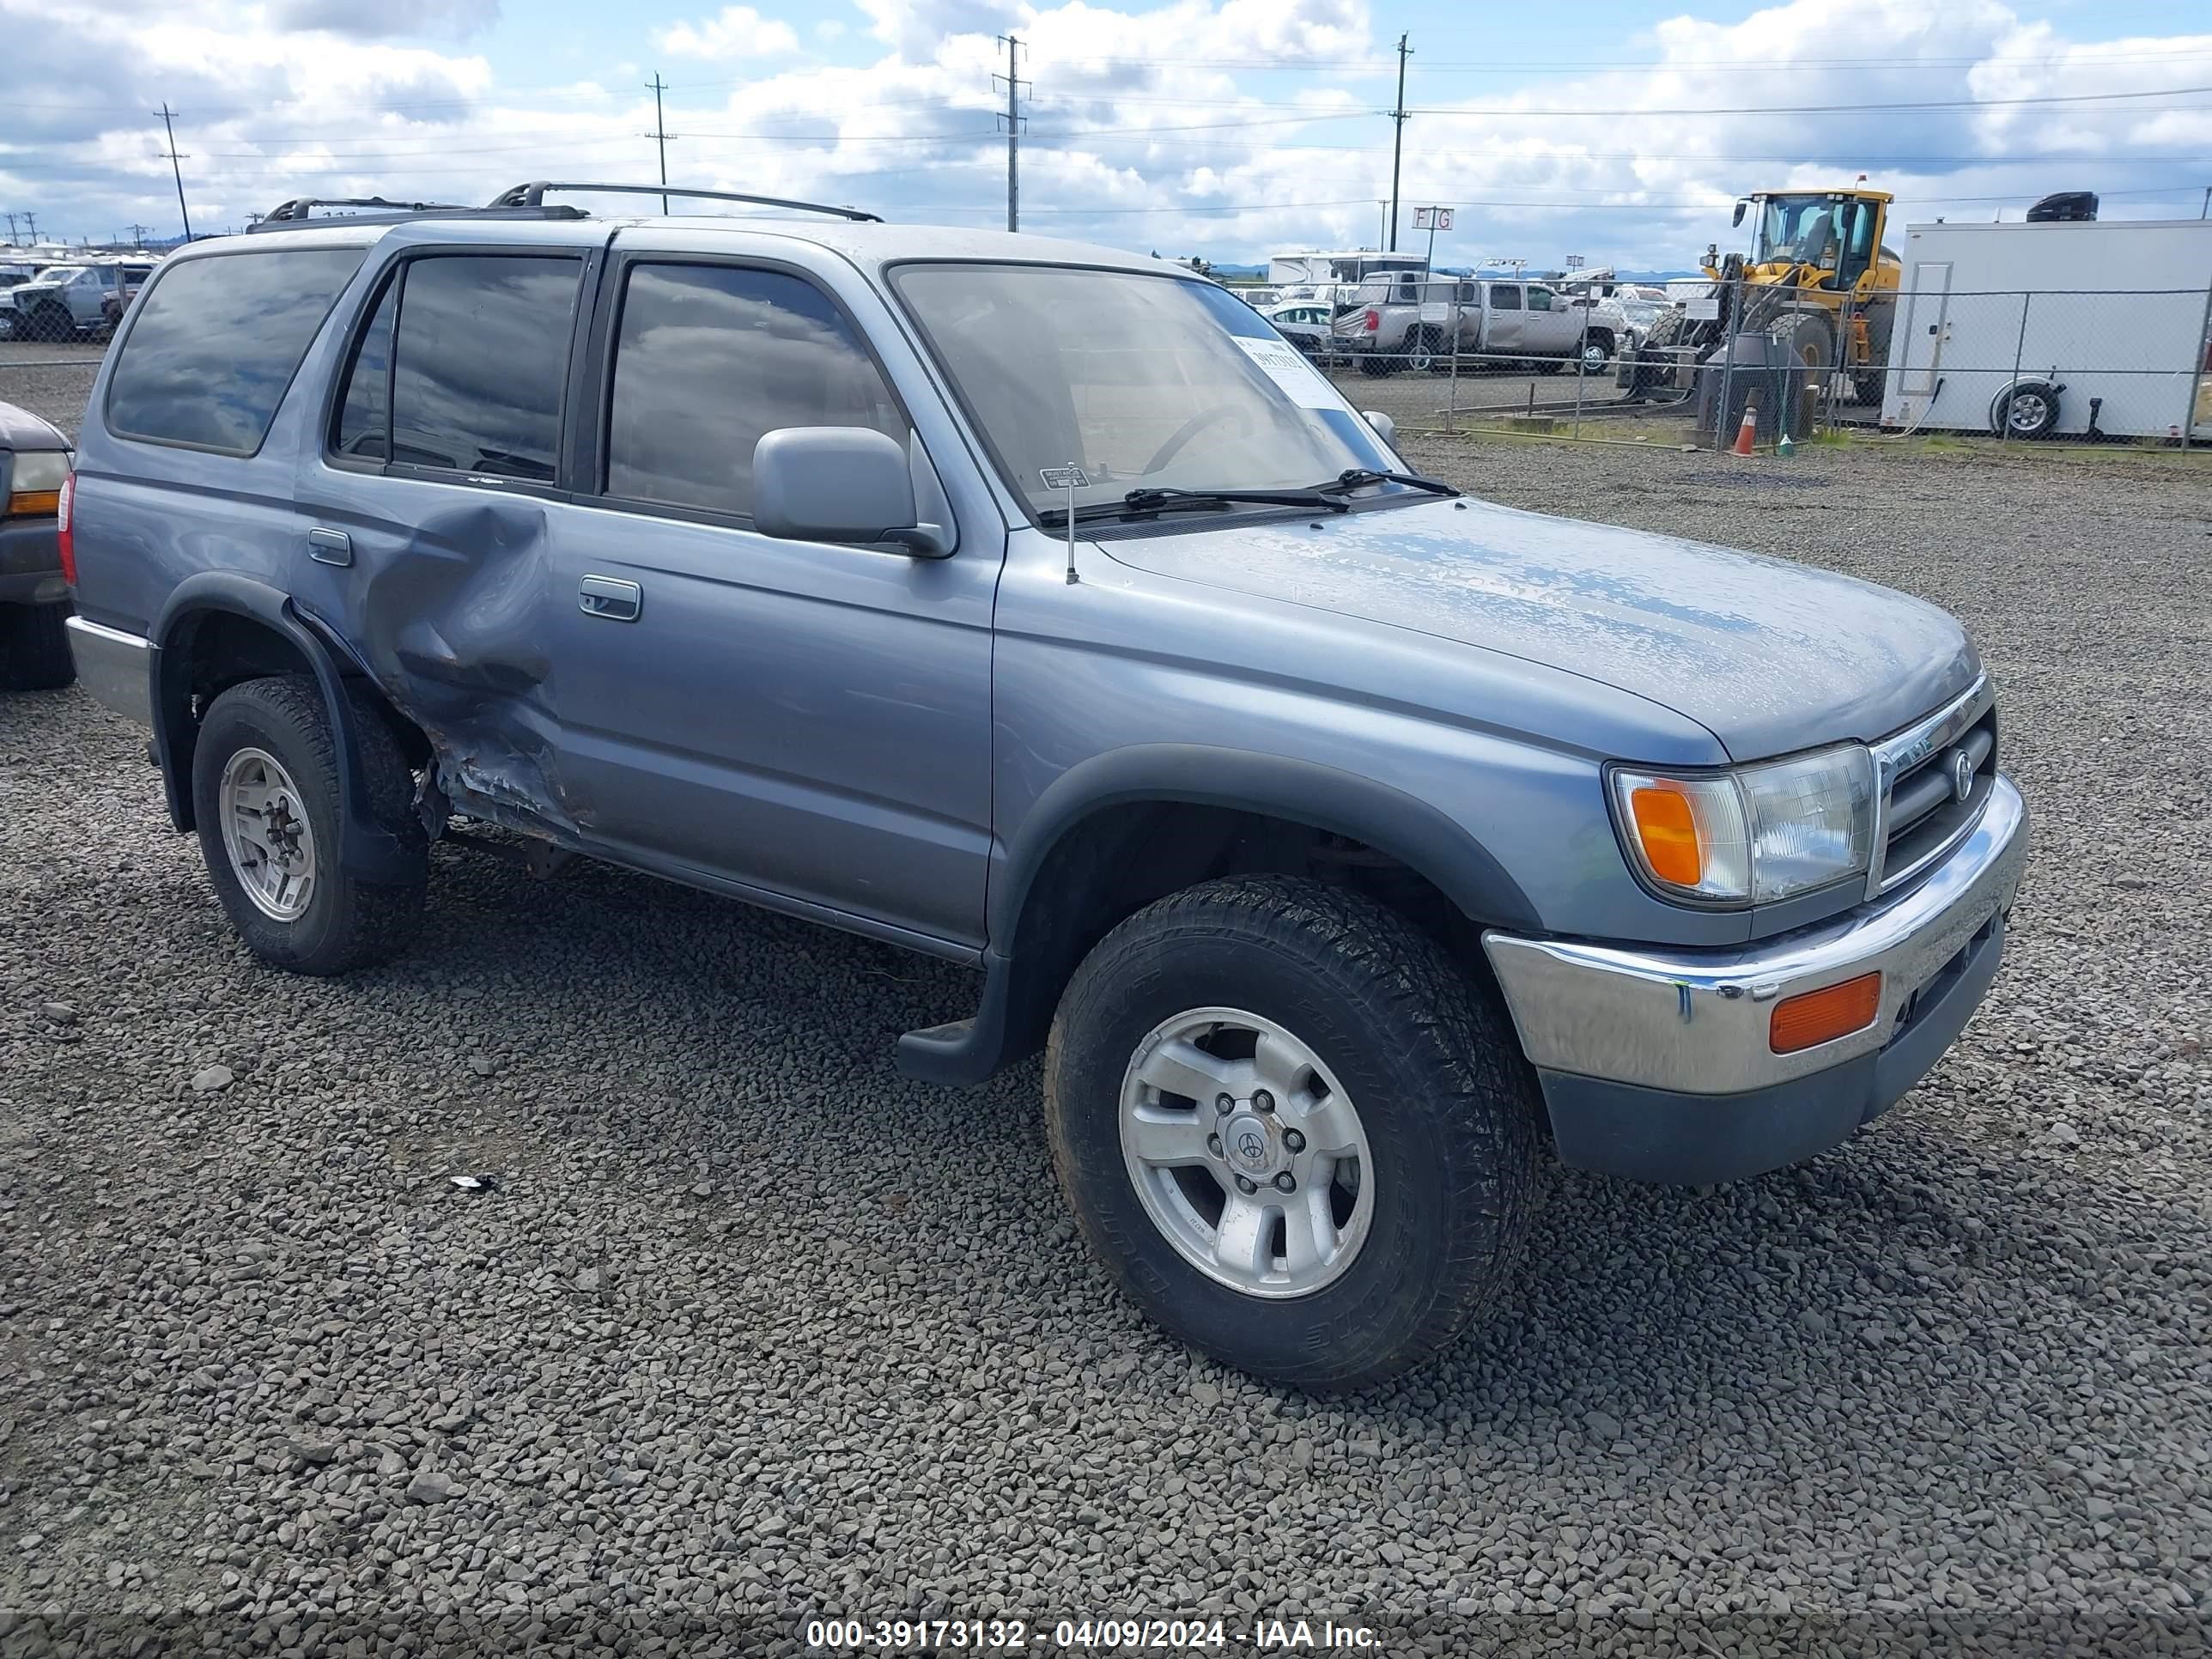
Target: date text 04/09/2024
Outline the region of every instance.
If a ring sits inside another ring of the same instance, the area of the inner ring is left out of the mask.
[[[875,1620],[851,1618],[810,1620],[804,1633],[811,1649],[890,1651],[923,1648],[1009,1651],[1036,1648],[1102,1651],[1376,1651],[1377,1634],[1369,1626],[1298,1618],[1256,1619],[1238,1628],[1222,1620],[1085,1619],[1040,1622],[1004,1619]]]

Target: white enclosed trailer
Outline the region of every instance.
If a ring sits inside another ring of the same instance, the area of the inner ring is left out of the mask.
[[[2212,374],[2206,374],[2207,320],[2212,314],[2212,222],[2191,220],[1913,225],[1907,228],[1882,409],[1883,425],[1900,428],[2011,431],[2017,435],[2080,435],[2094,429],[2115,436],[2212,439]]]

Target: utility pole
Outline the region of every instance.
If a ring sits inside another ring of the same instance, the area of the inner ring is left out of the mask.
[[[1008,70],[1006,76],[993,76],[994,84],[1003,78],[1007,88],[1007,107],[1002,118],[1006,125],[1008,143],[1007,158],[1007,230],[1018,230],[1018,134],[1024,118],[1020,115],[1018,100],[1020,88],[1028,83],[1018,77],[1018,53],[1022,44],[1018,38],[1009,35],[998,37],[1007,47]]]
[[[1389,222],[1388,251],[1396,252],[1401,152],[1404,124],[1408,118],[1405,106],[1406,59],[1411,55],[1407,35],[1402,33],[1397,48],[1399,61],[1396,104],[1394,112],[1394,151],[1392,184]]]
[[[649,85],[655,95],[656,126],[653,133],[644,135],[656,139],[659,145],[659,181],[664,189],[661,198],[663,216],[669,215],[669,201],[665,188],[667,183],[665,143],[672,137],[678,137],[665,132],[662,101],[662,94],[665,87],[656,70],[654,79]]]
[[[175,151],[173,123],[173,113],[165,102],[160,112],[164,121],[168,146],[164,156],[172,161],[185,242],[189,243],[192,239],[188,210],[181,181],[180,161],[187,157]]]
[[[11,246],[15,242],[17,215],[12,211],[9,211],[4,214],[9,224],[9,240]]]
[[[35,213],[26,210],[24,216],[27,227],[28,240],[33,244],[36,244],[38,238]]]
[[[135,247],[143,250],[145,235],[151,227],[134,222],[128,227],[133,236]]]

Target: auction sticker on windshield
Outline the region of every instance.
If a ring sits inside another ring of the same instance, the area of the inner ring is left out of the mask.
[[[1338,407],[1335,392],[1295,348],[1280,340],[1235,336],[1236,343],[1299,407],[1315,409]]]

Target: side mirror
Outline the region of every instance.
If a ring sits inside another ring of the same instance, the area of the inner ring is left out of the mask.
[[[1735,203],[1732,220],[1732,227],[1741,227],[1749,205],[1747,200],[1741,199]]]
[[[920,523],[907,448],[883,433],[858,427],[801,427],[774,429],[757,442],[753,462],[753,522],[763,533],[783,538],[854,544],[894,544],[923,557],[944,557],[953,549],[944,526]]]
[[[1394,418],[1386,412],[1376,410],[1363,410],[1363,417],[1394,451],[1397,446],[1397,430]]]

